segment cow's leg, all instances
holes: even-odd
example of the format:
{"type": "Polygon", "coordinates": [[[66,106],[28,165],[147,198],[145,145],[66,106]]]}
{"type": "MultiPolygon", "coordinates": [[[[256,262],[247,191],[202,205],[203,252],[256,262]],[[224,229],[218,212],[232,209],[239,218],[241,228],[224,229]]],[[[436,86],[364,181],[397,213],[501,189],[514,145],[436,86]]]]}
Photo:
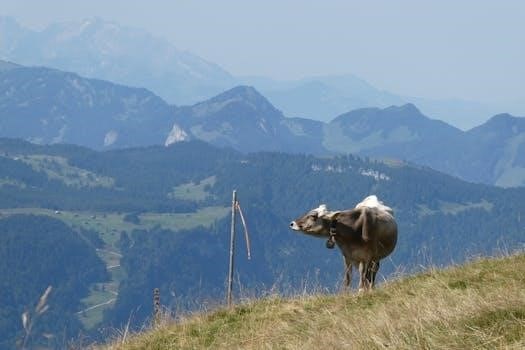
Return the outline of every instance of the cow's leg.
{"type": "Polygon", "coordinates": [[[345,264],[345,268],[343,284],[343,289],[346,290],[352,289],[351,288],[352,276],[352,272],[353,266],[352,262],[349,258],[345,257],[344,256],[345,264]]]}
{"type": "Polygon", "coordinates": [[[372,278],[373,278],[372,274],[372,270],[371,268],[374,263],[372,260],[369,265],[366,271],[366,280],[370,286],[371,284],[372,286],[372,278]]]}
{"type": "Polygon", "coordinates": [[[360,276],[359,285],[359,292],[363,292],[369,288],[369,284],[367,278],[367,273],[369,265],[369,262],[359,262],[359,272],[360,276]]]}
{"type": "Polygon", "coordinates": [[[379,261],[372,261],[369,266],[368,271],[367,278],[370,284],[370,287],[373,289],[375,285],[375,281],[380,264],[379,261]]]}

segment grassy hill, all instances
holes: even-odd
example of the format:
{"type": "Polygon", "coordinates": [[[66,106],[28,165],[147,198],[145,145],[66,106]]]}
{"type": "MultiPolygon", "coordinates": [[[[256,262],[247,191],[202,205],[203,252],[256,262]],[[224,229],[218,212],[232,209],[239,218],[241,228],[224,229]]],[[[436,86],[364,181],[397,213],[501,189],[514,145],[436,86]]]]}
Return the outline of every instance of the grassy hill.
{"type": "Polygon", "coordinates": [[[101,348],[126,350],[139,349],[275,349],[344,349],[420,348],[425,349],[490,349],[499,348],[522,349],[525,345],[525,254],[520,254],[496,259],[480,259],[462,266],[439,270],[432,269],[420,274],[387,282],[371,293],[303,296],[287,299],[276,296],[242,303],[231,310],[222,309],[209,313],[200,313],[177,320],[165,320],[159,325],[136,335],[121,338],[101,348]]]}

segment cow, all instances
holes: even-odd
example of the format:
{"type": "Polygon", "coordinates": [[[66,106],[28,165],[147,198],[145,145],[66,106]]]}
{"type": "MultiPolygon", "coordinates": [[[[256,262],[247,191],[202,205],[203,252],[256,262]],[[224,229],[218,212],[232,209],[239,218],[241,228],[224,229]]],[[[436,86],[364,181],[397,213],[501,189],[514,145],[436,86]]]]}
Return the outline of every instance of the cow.
{"type": "Polygon", "coordinates": [[[352,266],[358,267],[360,275],[359,282],[359,292],[374,288],[376,274],[379,268],[379,261],[393,252],[397,242],[397,226],[392,209],[386,206],[374,196],[368,196],[353,209],[341,211],[329,211],[327,206],[323,204],[300,217],[290,223],[290,229],[318,237],[328,238],[327,247],[331,249],[336,243],[344,256],[345,266],[345,272],[343,285],[347,288],[351,287],[352,273],[352,266]]]}

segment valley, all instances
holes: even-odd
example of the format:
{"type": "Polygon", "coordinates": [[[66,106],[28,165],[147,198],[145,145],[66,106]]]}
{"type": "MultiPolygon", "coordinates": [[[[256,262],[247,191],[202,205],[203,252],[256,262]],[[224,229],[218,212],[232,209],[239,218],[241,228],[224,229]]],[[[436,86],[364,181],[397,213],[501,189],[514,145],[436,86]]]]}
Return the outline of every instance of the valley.
{"type": "MultiPolygon", "coordinates": [[[[0,209],[0,220],[16,214],[47,216],[56,218],[67,224],[75,231],[82,230],[94,232],[102,239],[103,244],[96,248],[97,254],[106,265],[110,278],[107,282],[97,282],[90,286],[90,292],[88,296],[81,300],[83,310],[76,312],[87,330],[91,330],[103,320],[103,311],[111,308],[117,297],[120,284],[125,277],[125,273],[120,266],[121,253],[117,243],[123,233],[131,234],[133,230],[147,231],[157,227],[174,232],[191,229],[198,225],[209,226],[228,215],[230,211],[230,207],[205,207],[194,213],[167,214],[159,213],[124,214],[101,212],[85,212],[61,211],[42,208],[10,208],[0,209]],[[126,219],[130,214],[135,220],[126,219]]],[[[189,186],[185,184],[184,196],[192,196],[192,192],[188,190],[189,186]]],[[[198,192],[194,192],[197,197],[203,193],[200,187],[198,192]]]]}

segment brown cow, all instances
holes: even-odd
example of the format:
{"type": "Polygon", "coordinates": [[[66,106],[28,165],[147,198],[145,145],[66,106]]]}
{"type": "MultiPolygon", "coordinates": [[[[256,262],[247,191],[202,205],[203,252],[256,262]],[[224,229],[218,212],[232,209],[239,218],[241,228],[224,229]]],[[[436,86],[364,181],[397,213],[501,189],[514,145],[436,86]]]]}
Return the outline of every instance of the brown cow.
{"type": "Polygon", "coordinates": [[[326,205],[322,205],[290,223],[291,229],[315,236],[328,238],[327,247],[334,243],[338,245],[344,257],[346,269],[345,268],[344,283],[345,287],[349,287],[352,279],[352,266],[358,266],[360,274],[359,289],[361,291],[374,287],[376,274],[379,268],[379,261],[387,256],[394,250],[397,240],[397,225],[391,209],[383,204],[374,196],[370,196],[360,203],[353,209],[349,210],[332,212],[327,209],[326,205]]]}

